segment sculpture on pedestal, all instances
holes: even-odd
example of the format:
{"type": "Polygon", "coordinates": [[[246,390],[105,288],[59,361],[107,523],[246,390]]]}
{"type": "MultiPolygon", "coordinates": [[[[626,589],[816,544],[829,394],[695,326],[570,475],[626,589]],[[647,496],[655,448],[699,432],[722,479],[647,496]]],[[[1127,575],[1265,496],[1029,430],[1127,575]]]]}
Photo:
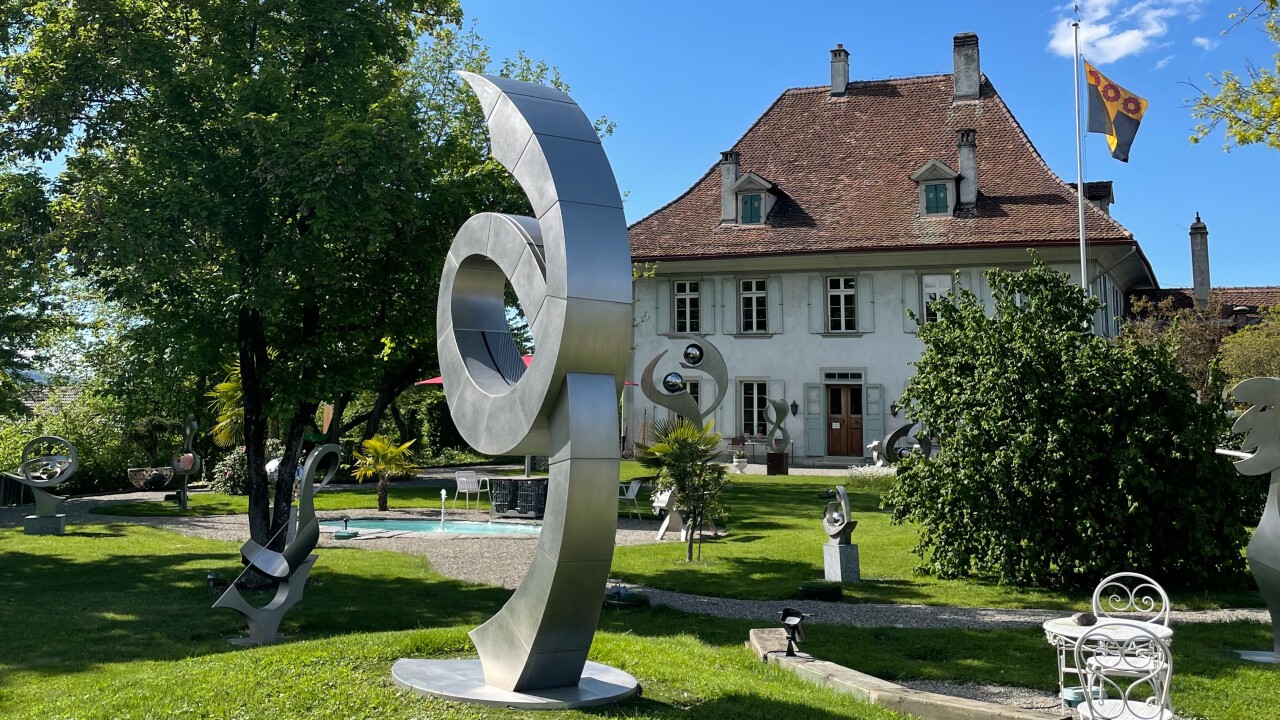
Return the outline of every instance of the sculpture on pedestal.
{"type": "Polygon", "coordinates": [[[619,467],[619,398],[628,365],[633,305],[629,244],[621,199],[613,174],[592,124],[570,97],[550,87],[463,72],[459,74],[477,94],[488,126],[493,157],[512,173],[529,198],[535,218],[480,212],[459,229],[443,265],[437,315],[437,340],[446,397],[459,434],[477,451],[488,454],[549,455],[550,461],[545,519],[530,570],[509,601],[494,617],[470,633],[480,660],[399,660],[392,668],[393,681],[416,692],[470,702],[516,707],[575,707],[608,702],[635,694],[637,686],[631,675],[587,661],[603,601],[616,535],[619,467]],[[504,292],[508,282],[525,312],[537,351],[527,369],[511,334],[504,308],[504,292]]]}
{"type": "Polygon", "coordinates": [[[311,570],[317,558],[312,553],[319,540],[319,523],[315,515],[313,499],[315,490],[322,488],[336,475],[342,450],[334,443],[315,447],[307,457],[297,491],[297,507],[291,510],[290,517],[281,529],[287,533],[284,550],[277,552],[250,540],[243,545],[241,551],[246,567],[241,576],[251,568],[278,581],[276,591],[271,601],[261,608],[255,608],[246,601],[234,581],[212,607],[236,610],[246,618],[250,637],[232,641],[240,644],[253,645],[269,644],[278,640],[278,629],[283,617],[302,597],[311,570]],[[315,478],[326,458],[331,461],[323,481],[316,485],[315,478]]]}
{"type": "Polygon", "coordinates": [[[1264,511],[1247,549],[1247,562],[1271,615],[1273,632],[1273,649],[1269,651],[1236,651],[1246,660],[1280,664],[1280,496],[1280,381],[1280,377],[1257,377],[1240,382],[1230,392],[1236,401],[1251,405],[1233,424],[1232,433],[1245,435],[1240,451],[1221,450],[1217,452],[1237,458],[1233,466],[1243,476],[1269,475],[1269,487],[1264,511]]]}
{"type": "Polygon", "coordinates": [[[36,514],[24,517],[24,533],[30,535],[65,534],[65,515],[57,512],[62,498],[51,494],[47,491],[70,479],[78,466],[78,454],[74,446],[65,439],[54,436],[41,436],[30,441],[24,446],[19,466],[14,473],[4,472],[5,476],[32,489],[36,514]]]}
{"type": "Polygon", "coordinates": [[[183,426],[184,441],[182,452],[174,456],[171,462],[173,473],[181,478],[180,485],[176,493],[176,500],[180,510],[185,511],[188,505],[188,479],[192,476],[199,477],[202,470],[202,460],[193,448],[194,439],[198,430],[198,425],[193,415],[189,414],[183,426]]]}
{"type": "Polygon", "coordinates": [[[859,522],[853,519],[845,486],[838,486],[833,489],[838,499],[827,504],[823,517],[823,528],[830,539],[824,546],[824,575],[826,580],[838,582],[856,582],[860,580],[858,546],[851,543],[851,534],[859,522]]]}

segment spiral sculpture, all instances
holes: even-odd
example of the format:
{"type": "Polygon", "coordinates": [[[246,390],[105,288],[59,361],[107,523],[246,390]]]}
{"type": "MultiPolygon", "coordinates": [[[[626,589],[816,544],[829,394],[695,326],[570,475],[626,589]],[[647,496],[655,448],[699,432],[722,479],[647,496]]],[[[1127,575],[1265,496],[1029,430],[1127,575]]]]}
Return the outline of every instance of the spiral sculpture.
{"type": "Polygon", "coordinates": [[[78,467],[78,454],[76,448],[67,440],[54,436],[40,436],[28,442],[23,449],[19,466],[16,471],[2,473],[8,478],[32,488],[36,511],[34,515],[28,516],[24,524],[24,534],[52,534],[61,535],[65,530],[65,516],[56,513],[62,498],[47,491],[70,479],[78,467]]]}
{"type": "MultiPolygon", "coordinates": [[[[471,632],[486,686],[509,693],[498,703],[519,706],[524,696],[551,688],[572,688],[572,707],[616,700],[585,693],[584,671],[595,671],[587,660],[602,604],[615,541],[619,468],[618,400],[629,359],[632,310],[631,269],[626,225],[616,181],[592,124],[572,99],[555,89],[497,77],[459,73],[479,98],[488,126],[493,157],[512,173],[531,201],[534,218],[480,212],[459,229],[443,265],[437,315],[437,338],[444,388],[453,419],[465,441],[484,454],[549,455],[549,479],[543,527],[529,572],[508,602],[495,616],[471,632]],[[504,287],[509,282],[526,314],[537,352],[526,369],[510,332],[504,310],[504,287]]],[[[471,680],[452,682],[455,672],[470,676],[475,661],[401,660],[392,669],[393,680],[418,692],[486,703],[485,699],[468,695],[471,680]]]]}

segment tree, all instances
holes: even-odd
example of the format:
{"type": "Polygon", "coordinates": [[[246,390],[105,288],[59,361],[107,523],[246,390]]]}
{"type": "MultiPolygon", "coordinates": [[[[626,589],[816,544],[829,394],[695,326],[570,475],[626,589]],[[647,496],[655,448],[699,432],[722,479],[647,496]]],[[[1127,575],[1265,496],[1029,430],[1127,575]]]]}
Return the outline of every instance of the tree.
{"type": "Polygon", "coordinates": [[[378,478],[377,495],[378,511],[387,511],[389,482],[391,477],[413,474],[417,469],[413,462],[413,454],[409,447],[415,442],[409,441],[399,445],[382,436],[376,436],[361,443],[364,453],[354,452],[356,462],[354,475],[359,482],[372,477],[378,478]]]}
{"type": "Polygon", "coordinates": [[[1280,377],[1280,306],[1263,310],[1261,322],[1244,327],[1223,341],[1221,351],[1221,361],[1223,369],[1230,379],[1231,386],[1245,379],[1263,376],[1280,377]]]}
{"type": "Polygon", "coordinates": [[[421,278],[438,276],[439,247],[422,240],[422,231],[443,213],[432,213],[436,168],[426,151],[419,99],[402,72],[421,35],[461,16],[455,0],[316,2],[312,0],[204,5],[63,0],[37,4],[3,0],[7,31],[0,38],[0,153],[39,160],[69,150],[55,213],[74,265],[108,296],[165,336],[173,363],[206,369],[227,358],[192,357],[181,338],[202,338],[240,359],[248,463],[251,536],[266,544],[287,521],[303,436],[319,403],[360,381],[383,348],[392,305],[421,300],[421,278]],[[271,507],[263,452],[269,417],[280,420],[286,447],[271,507]]]}
{"type": "Polygon", "coordinates": [[[1122,333],[1122,342],[1135,342],[1147,345],[1166,343],[1173,347],[1175,363],[1201,400],[1213,399],[1221,394],[1225,380],[1218,361],[1219,350],[1230,329],[1220,321],[1214,310],[1222,303],[1211,296],[1209,303],[1210,310],[1202,311],[1198,308],[1175,308],[1171,297],[1155,303],[1145,298],[1135,298],[1132,310],[1135,318],[1125,324],[1122,333]]]}
{"type": "Polygon", "coordinates": [[[935,304],[939,318],[920,327],[924,350],[901,401],[909,417],[922,421],[940,440],[939,453],[928,459],[916,453],[905,460],[886,499],[896,521],[918,524],[923,569],[947,578],[978,574],[1012,584],[1089,586],[1113,570],[1139,570],[1173,583],[1239,582],[1253,494],[1233,476],[1230,462],[1214,454],[1217,442],[1226,436],[1228,422],[1220,399],[1201,404],[1176,364],[1171,343],[1109,342],[1085,329],[1100,303],[1038,260],[1025,272],[988,271],[996,311],[989,318],[973,293],[962,290],[949,301],[935,304]]]}
{"type": "MultiPolygon", "coordinates": [[[[713,422],[701,426],[680,417],[673,420],[664,419],[655,421],[649,431],[650,446],[637,443],[636,458],[644,468],[657,471],[657,489],[673,491],[676,505],[686,521],[686,561],[693,562],[695,537],[700,539],[699,528],[709,519],[720,517],[728,511],[721,501],[728,479],[724,466],[714,461],[719,452],[721,435],[712,431],[713,422]]],[[[700,558],[701,545],[699,541],[698,552],[700,558]]]]}
{"type": "Polygon", "coordinates": [[[0,417],[28,414],[22,399],[34,380],[33,373],[43,354],[44,341],[62,320],[53,290],[58,266],[57,249],[48,240],[53,228],[45,182],[36,171],[0,171],[0,417]]]}
{"type": "MultiPolygon", "coordinates": [[[[1201,121],[1190,140],[1195,143],[1212,133],[1219,125],[1224,124],[1227,140],[1223,149],[1260,142],[1274,149],[1280,149],[1280,49],[1273,57],[1273,70],[1247,62],[1244,75],[1226,69],[1220,76],[1208,75],[1214,94],[1192,85],[1201,96],[1191,101],[1192,116],[1201,121]]],[[[1270,40],[1280,46],[1280,0],[1264,0],[1249,8],[1242,8],[1228,17],[1236,22],[1232,29],[1249,22],[1261,22],[1270,40]]]]}

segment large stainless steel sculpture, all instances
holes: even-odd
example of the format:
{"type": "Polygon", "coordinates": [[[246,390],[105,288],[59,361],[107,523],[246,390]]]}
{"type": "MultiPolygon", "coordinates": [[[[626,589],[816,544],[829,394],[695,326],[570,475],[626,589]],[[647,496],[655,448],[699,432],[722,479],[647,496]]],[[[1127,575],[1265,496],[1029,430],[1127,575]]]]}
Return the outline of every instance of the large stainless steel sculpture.
{"type": "Polygon", "coordinates": [[[1264,511],[1247,549],[1248,564],[1271,615],[1273,630],[1273,649],[1269,651],[1236,651],[1246,660],[1276,664],[1280,664],[1280,496],[1280,382],[1280,377],[1257,377],[1240,382],[1230,392],[1236,401],[1251,405],[1234,423],[1231,432],[1245,435],[1240,451],[1218,450],[1222,454],[1237,458],[1233,466],[1242,476],[1270,475],[1268,493],[1264,511]]]}
{"type": "Polygon", "coordinates": [[[784,400],[777,399],[769,399],[766,411],[766,420],[770,425],[767,435],[767,444],[772,452],[786,452],[791,442],[791,437],[784,425],[785,420],[788,414],[788,408],[784,400]]]}
{"type": "Polygon", "coordinates": [[[246,564],[245,573],[251,568],[278,580],[276,592],[271,601],[261,608],[255,608],[244,599],[234,581],[212,607],[236,610],[246,618],[249,638],[232,641],[247,645],[271,644],[278,639],[278,629],[283,617],[302,597],[311,570],[317,558],[312,553],[319,540],[319,524],[314,511],[313,495],[316,490],[324,487],[336,475],[342,451],[339,445],[329,444],[314,448],[307,456],[297,491],[297,505],[282,530],[287,532],[284,550],[278,552],[250,540],[242,546],[241,552],[246,564]],[[326,460],[330,461],[323,481],[316,485],[315,478],[326,460]]]}
{"type": "Polygon", "coordinates": [[[24,518],[24,533],[30,535],[62,535],[65,531],[65,514],[59,514],[57,510],[62,498],[47,491],[70,479],[78,467],[78,454],[74,446],[65,439],[54,436],[40,436],[28,442],[23,449],[19,466],[14,473],[4,472],[5,476],[32,489],[36,512],[24,518]]]}
{"type": "Polygon", "coordinates": [[[591,123],[570,97],[551,88],[495,77],[459,73],[478,95],[491,136],[493,156],[514,175],[531,202],[535,218],[489,213],[474,215],[458,231],[445,262],[439,293],[437,339],[445,391],[454,421],[466,442],[485,454],[550,455],[549,482],[544,523],[533,561],[522,584],[498,614],[470,633],[480,661],[399,660],[392,669],[393,681],[414,691],[466,701],[517,707],[569,707],[599,704],[634,694],[637,686],[631,675],[587,661],[602,604],[616,535],[619,464],[618,400],[629,359],[632,307],[630,255],[622,203],[610,165],[591,123]],[[536,352],[527,370],[510,334],[503,303],[505,283],[510,283],[529,321],[536,352]]]}
{"type": "Polygon", "coordinates": [[[685,379],[681,373],[671,372],[663,376],[661,392],[653,380],[658,363],[667,354],[666,350],[660,351],[646,366],[641,376],[641,388],[644,395],[658,406],[668,409],[682,417],[702,423],[720,406],[727,392],[728,378],[727,367],[722,355],[716,347],[706,339],[690,335],[674,335],[675,339],[687,341],[679,365],[686,369],[696,369],[707,374],[712,380],[717,392],[706,409],[699,408],[698,402],[689,391],[685,379]]]}

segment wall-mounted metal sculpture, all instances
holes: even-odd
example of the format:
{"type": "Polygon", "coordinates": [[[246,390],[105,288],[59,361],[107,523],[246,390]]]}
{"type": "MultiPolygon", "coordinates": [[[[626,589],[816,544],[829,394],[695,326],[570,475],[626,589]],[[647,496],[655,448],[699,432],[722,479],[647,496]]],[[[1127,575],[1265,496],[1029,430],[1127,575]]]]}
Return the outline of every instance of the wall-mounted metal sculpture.
{"type": "Polygon", "coordinates": [[[176,498],[179,509],[185,511],[188,505],[188,479],[192,476],[199,477],[203,469],[202,460],[192,447],[198,430],[198,425],[193,415],[189,414],[183,426],[184,439],[182,452],[174,456],[171,461],[171,466],[173,473],[182,479],[176,493],[176,498]]]}
{"type": "Polygon", "coordinates": [[[529,571],[509,601],[494,617],[470,633],[480,661],[399,660],[391,670],[394,682],[422,693],[472,702],[519,707],[563,707],[599,704],[635,694],[635,678],[587,660],[602,605],[615,542],[619,467],[618,402],[629,359],[632,311],[631,268],[626,225],[616,181],[592,124],[570,97],[551,88],[495,77],[459,73],[477,94],[489,128],[492,155],[511,172],[530,199],[535,218],[488,213],[475,214],[459,230],[445,260],[439,292],[437,338],[445,392],[454,422],[468,444],[484,454],[550,455],[549,482],[543,528],[529,571]],[[504,288],[509,282],[524,309],[537,350],[527,369],[511,336],[504,309],[504,288]]]}
{"type": "Polygon", "coordinates": [[[693,335],[674,335],[675,339],[687,342],[679,365],[685,369],[695,369],[706,374],[713,381],[716,393],[709,405],[704,409],[699,408],[699,404],[689,391],[686,380],[680,372],[670,372],[663,377],[661,390],[655,385],[654,376],[658,363],[669,351],[664,350],[657,354],[646,366],[641,376],[641,388],[644,395],[654,403],[690,420],[697,419],[701,425],[710,417],[723,401],[727,391],[728,381],[727,367],[722,355],[710,341],[693,335]]]}
{"type": "Polygon", "coordinates": [[[62,498],[47,491],[70,479],[78,467],[78,454],[74,446],[67,440],[54,436],[40,436],[28,442],[23,449],[19,466],[13,473],[5,472],[5,476],[32,489],[36,512],[24,519],[24,533],[30,535],[62,535],[65,531],[65,515],[57,512],[62,498]]]}
{"type": "Polygon", "coordinates": [[[1232,433],[1245,435],[1240,452],[1219,449],[1218,453],[1237,458],[1233,466],[1243,476],[1269,475],[1269,487],[1264,511],[1247,549],[1247,562],[1270,613],[1273,630],[1273,649],[1269,651],[1236,651],[1246,660],[1276,664],[1280,664],[1280,496],[1280,381],[1279,377],[1257,377],[1240,382],[1230,392],[1235,401],[1251,405],[1233,424],[1232,433]]]}
{"type": "Polygon", "coordinates": [[[250,637],[232,641],[240,644],[253,645],[269,644],[278,640],[278,628],[283,617],[302,597],[311,570],[316,560],[312,553],[319,540],[319,524],[314,511],[313,493],[328,484],[336,474],[341,456],[341,447],[335,443],[315,447],[307,456],[297,491],[297,507],[291,510],[290,517],[281,531],[287,532],[283,551],[274,551],[249,539],[240,550],[246,564],[241,576],[251,568],[279,581],[272,601],[257,609],[246,601],[234,581],[212,607],[236,610],[246,618],[250,637]],[[315,479],[325,461],[329,461],[323,481],[316,485],[315,479]]]}
{"type": "Polygon", "coordinates": [[[838,486],[833,489],[837,499],[827,505],[823,515],[823,528],[830,539],[823,547],[824,561],[824,576],[826,580],[838,582],[856,582],[860,580],[858,545],[851,543],[851,534],[859,522],[852,519],[849,499],[844,486],[838,486]]]}

